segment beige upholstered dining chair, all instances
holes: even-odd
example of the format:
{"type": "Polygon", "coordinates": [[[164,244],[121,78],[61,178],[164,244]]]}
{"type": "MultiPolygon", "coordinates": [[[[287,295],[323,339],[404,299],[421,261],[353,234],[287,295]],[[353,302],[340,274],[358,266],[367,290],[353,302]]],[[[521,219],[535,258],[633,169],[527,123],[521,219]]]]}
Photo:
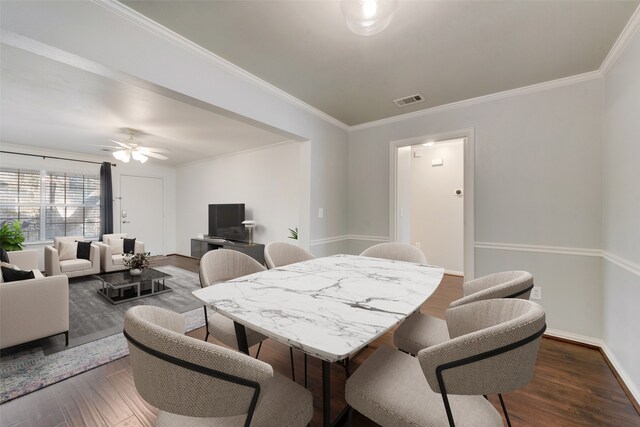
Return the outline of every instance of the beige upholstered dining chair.
{"type": "Polygon", "coordinates": [[[266,263],[269,268],[273,268],[314,259],[314,255],[297,245],[285,242],[273,242],[266,245],[264,254],[266,263]]]}
{"type": "MultiPolygon", "coordinates": [[[[223,249],[208,251],[200,260],[199,272],[201,287],[204,288],[218,283],[266,270],[266,268],[251,257],[238,251],[223,249]]],[[[221,342],[233,348],[238,349],[237,339],[233,320],[218,313],[209,314],[205,305],[204,308],[206,332],[205,342],[211,334],[221,342]]],[[[246,327],[247,342],[249,347],[262,343],[267,337],[246,327]]],[[[260,350],[259,346],[256,356],[257,358],[260,350]]]]}
{"type": "Polygon", "coordinates": [[[136,390],[147,402],[161,410],[156,422],[156,426],[279,426],[302,427],[309,423],[313,415],[312,396],[310,392],[292,381],[274,372],[270,365],[235,351],[184,335],[185,325],[183,316],[163,308],[151,306],[137,306],[128,310],[125,315],[124,334],[128,342],[131,363],[136,390]]]}
{"type": "Polygon", "coordinates": [[[451,339],[420,351],[416,358],[387,346],[381,347],[347,380],[345,398],[351,407],[381,425],[406,426],[504,426],[500,413],[481,395],[498,394],[502,403],[502,393],[524,387],[532,377],[542,335],[546,327],[544,309],[533,302],[519,299],[496,299],[475,302],[447,309],[446,315],[451,339]]]}
{"type": "Polygon", "coordinates": [[[392,260],[418,263],[422,264],[426,264],[427,262],[425,255],[421,250],[408,244],[396,242],[390,242],[388,243],[383,243],[372,246],[367,249],[360,254],[362,256],[392,260]]]}
{"type": "MultiPolygon", "coordinates": [[[[533,276],[525,271],[507,271],[487,275],[463,284],[464,297],[452,302],[448,307],[456,307],[476,301],[499,298],[512,298],[529,299],[530,293],[533,286],[533,276]]],[[[394,345],[400,349],[415,356],[421,349],[449,340],[449,336],[445,320],[417,312],[406,319],[396,330],[393,335],[394,345]]]]}

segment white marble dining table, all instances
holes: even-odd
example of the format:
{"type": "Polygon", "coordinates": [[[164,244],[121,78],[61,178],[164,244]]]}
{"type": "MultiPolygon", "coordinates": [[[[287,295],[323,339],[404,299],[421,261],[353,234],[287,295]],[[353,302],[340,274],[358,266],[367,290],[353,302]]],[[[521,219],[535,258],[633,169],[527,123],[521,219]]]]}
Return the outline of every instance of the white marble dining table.
{"type": "Polygon", "coordinates": [[[239,349],[248,354],[244,326],[322,360],[323,364],[323,405],[324,425],[329,425],[329,381],[330,363],[346,360],[398,324],[421,306],[440,284],[444,271],[439,267],[351,255],[335,255],[288,265],[245,276],[194,291],[194,295],[214,310],[235,321],[239,349]]]}

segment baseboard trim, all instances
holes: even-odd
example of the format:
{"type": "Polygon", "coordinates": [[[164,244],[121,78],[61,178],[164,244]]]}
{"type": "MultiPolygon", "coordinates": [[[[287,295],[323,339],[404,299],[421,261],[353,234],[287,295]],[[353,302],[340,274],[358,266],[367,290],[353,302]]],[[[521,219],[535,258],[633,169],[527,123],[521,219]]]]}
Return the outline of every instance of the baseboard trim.
{"type": "Polygon", "coordinates": [[[580,345],[586,346],[591,348],[600,349],[605,343],[600,339],[595,338],[578,334],[548,328],[544,335],[548,337],[580,345]]]}
{"type": "Polygon", "coordinates": [[[632,380],[626,373],[619,362],[618,362],[610,348],[605,344],[603,340],[582,335],[553,329],[547,329],[544,335],[545,337],[591,348],[599,351],[633,406],[640,416],[640,393],[634,384],[632,380]]]}
{"type": "Polygon", "coordinates": [[[450,270],[446,270],[445,269],[444,274],[455,276],[464,277],[464,272],[460,271],[450,270]]]}
{"type": "Polygon", "coordinates": [[[633,382],[626,373],[615,357],[613,353],[606,344],[603,344],[599,349],[609,367],[639,415],[640,415],[640,391],[635,387],[633,382]]]}

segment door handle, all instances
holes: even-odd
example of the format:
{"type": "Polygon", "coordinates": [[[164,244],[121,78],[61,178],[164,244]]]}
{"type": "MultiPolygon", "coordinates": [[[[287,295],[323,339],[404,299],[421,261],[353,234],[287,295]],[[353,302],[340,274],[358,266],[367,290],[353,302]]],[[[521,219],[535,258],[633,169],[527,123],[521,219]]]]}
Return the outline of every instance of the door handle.
{"type": "Polygon", "coordinates": [[[129,223],[131,222],[127,220],[123,220],[122,223],[129,223]]]}

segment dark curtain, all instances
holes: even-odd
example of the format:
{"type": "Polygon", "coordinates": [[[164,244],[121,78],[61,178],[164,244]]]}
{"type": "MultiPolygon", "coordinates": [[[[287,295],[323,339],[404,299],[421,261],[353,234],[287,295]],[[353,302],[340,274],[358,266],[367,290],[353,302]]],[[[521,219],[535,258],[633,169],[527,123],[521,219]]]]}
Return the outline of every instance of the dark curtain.
{"type": "Polygon", "coordinates": [[[104,234],[113,234],[113,199],[112,184],[111,163],[105,162],[101,165],[100,172],[100,221],[101,225],[100,236],[101,241],[104,234]]]}

